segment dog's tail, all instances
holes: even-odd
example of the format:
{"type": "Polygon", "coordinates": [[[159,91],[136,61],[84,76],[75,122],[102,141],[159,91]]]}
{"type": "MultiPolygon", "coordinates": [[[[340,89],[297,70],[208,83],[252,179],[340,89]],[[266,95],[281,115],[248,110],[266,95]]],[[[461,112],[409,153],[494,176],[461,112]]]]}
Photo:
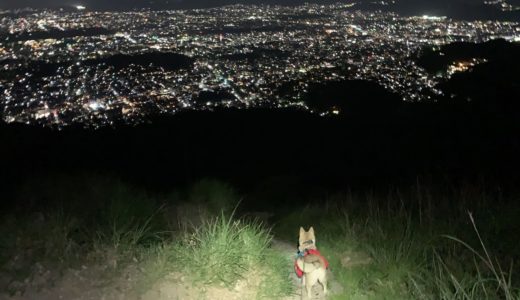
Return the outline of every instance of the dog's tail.
{"type": "Polygon", "coordinates": [[[321,269],[326,269],[326,265],[322,258],[320,256],[314,255],[306,255],[306,256],[302,258],[298,258],[296,262],[298,267],[305,273],[310,273],[316,270],[321,269]]]}

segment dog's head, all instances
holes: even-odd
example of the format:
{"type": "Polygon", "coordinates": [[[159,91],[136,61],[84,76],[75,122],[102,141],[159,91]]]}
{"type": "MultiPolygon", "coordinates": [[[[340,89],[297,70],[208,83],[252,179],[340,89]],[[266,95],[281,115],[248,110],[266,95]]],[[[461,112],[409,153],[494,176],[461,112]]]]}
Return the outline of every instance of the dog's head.
{"type": "Polygon", "coordinates": [[[308,231],[305,231],[303,227],[300,227],[299,238],[298,249],[300,253],[304,252],[305,250],[316,249],[316,240],[314,230],[312,226],[311,226],[308,231]]]}

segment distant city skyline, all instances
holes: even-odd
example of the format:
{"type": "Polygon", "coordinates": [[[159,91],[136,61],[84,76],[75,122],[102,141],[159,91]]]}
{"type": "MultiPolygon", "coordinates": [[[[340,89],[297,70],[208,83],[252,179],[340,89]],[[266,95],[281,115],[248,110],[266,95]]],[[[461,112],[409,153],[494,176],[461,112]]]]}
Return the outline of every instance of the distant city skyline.
{"type": "Polygon", "coordinates": [[[0,4],[0,10],[31,8],[39,9],[46,8],[69,8],[73,9],[78,6],[84,7],[88,10],[99,10],[122,11],[147,8],[155,10],[202,8],[216,7],[235,4],[257,5],[261,4],[294,6],[308,3],[326,4],[339,3],[356,3],[356,8],[362,10],[373,10],[390,11],[405,15],[430,15],[445,16],[456,19],[475,20],[483,19],[509,21],[520,21],[520,0],[434,0],[385,0],[381,1],[361,0],[356,1],[348,0],[115,0],[111,1],[97,0],[3,0],[0,4]]]}
{"type": "Polygon", "coordinates": [[[145,117],[157,114],[173,114],[188,110],[212,110],[216,108],[245,108],[256,107],[305,109],[324,115],[341,113],[342,107],[333,105],[314,110],[304,102],[311,86],[340,81],[370,81],[408,102],[427,101],[443,95],[437,84],[458,73],[488,62],[486,57],[476,56],[444,65],[434,72],[428,72],[413,59],[420,49],[430,49],[456,42],[480,43],[499,38],[505,41],[520,41],[520,23],[496,21],[464,21],[435,16],[400,16],[392,12],[359,11],[357,3],[322,5],[311,4],[293,7],[275,6],[230,6],[212,9],[165,11],[104,12],[80,13],[84,9],[30,13],[21,17],[15,14],[0,18],[0,63],[3,73],[0,79],[0,103],[4,121],[62,127],[79,124],[89,127],[108,126],[117,122],[138,123],[145,117]]]}
{"type": "MultiPolygon", "coordinates": [[[[73,7],[79,5],[95,8],[99,8],[124,9],[134,7],[166,7],[177,8],[200,7],[213,7],[232,4],[261,4],[298,5],[306,3],[331,4],[331,3],[374,2],[362,0],[361,1],[329,0],[116,0],[112,1],[96,0],[4,0],[0,6],[1,8],[46,7],[73,7]]],[[[478,5],[483,4],[484,0],[451,0],[447,1],[425,0],[388,0],[379,2],[387,5],[396,3],[404,7],[423,7],[426,9],[433,7],[450,9],[455,6],[462,4],[469,5],[478,5]]]]}

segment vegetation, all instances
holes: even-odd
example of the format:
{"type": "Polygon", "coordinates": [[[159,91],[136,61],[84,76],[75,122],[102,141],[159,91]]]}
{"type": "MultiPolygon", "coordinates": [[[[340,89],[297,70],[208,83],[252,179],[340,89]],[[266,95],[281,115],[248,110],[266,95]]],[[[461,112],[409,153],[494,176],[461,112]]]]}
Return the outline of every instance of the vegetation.
{"type": "MultiPolygon", "coordinates": [[[[298,206],[291,200],[288,205],[266,202],[264,208],[270,208],[272,228],[252,217],[249,201],[260,196],[245,192],[239,193],[229,185],[213,180],[203,180],[187,188],[168,193],[152,195],[119,180],[97,175],[58,178],[27,183],[14,198],[13,205],[2,215],[0,231],[0,288],[12,295],[28,295],[37,272],[35,265],[64,274],[71,269],[85,270],[100,266],[94,274],[112,286],[130,269],[135,270],[129,292],[136,298],[158,289],[159,282],[186,288],[185,297],[213,297],[217,290],[250,298],[277,299],[296,293],[297,288],[291,279],[293,252],[285,252],[272,246],[274,239],[295,245],[298,226],[315,226],[318,247],[330,262],[333,280],[330,299],[473,299],[520,299],[519,281],[516,275],[520,249],[514,238],[520,233],[520,223],[516,218],[520,210],[514,202],[517,194],[471,187],[429,189],[418,184],[408,189],[394,188],[384,192],[349,192],[330,195],[319,203],[303,198],[298,206]],[[189,287],[198,294],[190,293],[189,287]]],[[[39,289],[50,286],[51,282],[41,282],[39,289]]],[[[60,281],[57,274],[53,282],[60,281]]]]}
{"type": "Polygon", "coordinates": [[[336,295],[337,299],[368,299],[519,299],[518,281],[515,277],[515,266],[518,262],[520,252],[511,235],[520,229],[518,222],[508,218],[516,209],[503,199],[499,201],[484,190],[464,190],[442,196],[418,187],[406,193],[395,191],[384,196],[371,193],[364,195],[349,194],[332,197],[326,205],[308,206],[280,220],[278,233],[288,236],[295,234],[282,230],[298,224],[309,225],[319,224],[317,231],[319,248],[331,261],[331,267],[344,289],[342,294],[336,295]]]}

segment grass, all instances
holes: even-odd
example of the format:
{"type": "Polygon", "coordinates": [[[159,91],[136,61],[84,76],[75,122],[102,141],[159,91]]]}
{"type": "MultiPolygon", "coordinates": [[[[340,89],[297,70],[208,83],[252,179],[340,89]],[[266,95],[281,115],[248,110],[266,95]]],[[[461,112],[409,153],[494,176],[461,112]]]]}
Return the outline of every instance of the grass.
{"type": "Polygon", "coordinates": [[[174,250],[174,263],[191,276],[194,281],[206,284],[215,284],[233,288],[239,280],[246,279],[248,275],[259,276],[262,281],[255,283],[261,287],[259,295],[263,295],[271,297],[278,297],[286,294],[291,291],[291,286],[287,279],[286,268],[279,267],[287,264],[282,255],[269,249],[272,237],[269,231],[261,223],[241,220],[223,215],[204,222],[202,226],[196,228],[191,232],[186,232],[177,244],[174,250]]]}
{"type": "MultiPolygon", "coordinates": [[[[253,298],[274,299],[291,294],[294,288],[288,277],[292,264],[287,255],[271,248],[273,234],[279,239],[295,243],[299,226],[315,226],[319,250],[328,258],[336,282],[341,286],[331,294],[330,299],[520,299],[517,265],[520,261],[520,247],[515,238],[520,232],[520,222],[516,219],[520,212],[515,193],[507,195],[473,187],[460,187],[456,189],[428,188],[417,185],[403,191],[393,189],[384,193],[338,193],[313,204],[283,206],[277,201],[273,229],[257,221],[240,217],[233,207],[243,198],[240,208],[247,215],[248,198],[255,199],[257,195],[240,196],[230,185],[211,180],[205,180],[167,195],[152,195],[113,178],[81,176],[60,178],[32,183],[21,189],[18,200],[24,204],[3,214],[0,223],[0,275],[7,274],[14,280],[22,282],[31,275],[33,265],[38,262],[49,268],[64,269],[93,264],[106,266],[106,278],[118,277],[128,266],[135,266],[141,271],[134,292],[141,295],[172,273],[181,273],[198,288],[210,286],[238,293],[245,287],[254,291],[253,298]],[[75,188],[85,191],[78,195],[75,188]]],[[[7,288],[8,283],[0,281],[0,288],[7,288]]]]}
{"type": "Polygon", "coordinates": [[[331,268],[344,290],[331,299],[520,299],[518,288],[519,284],[513,263],[520,253],[509,250],[514,249],[512,238],[504,239],[503,228],[514,229],[517,223],[499,222],[491,216],[510,210],[509,203],[492,201],[488,194],[476,194],[463,200],[445,199],[455,204],[446,208],[441,200],[437,203],[428,202],[442,197],[423,192],[419,196],[424,201],[419,204],[417,191],[410,191],[406,194],[397,192],[378,196],[371,193],[363,195],[346,194],[333,197],[325,204],[311,205],[279,219],[275,233],[296,240],[295,233],[284,230],[300,225],[314,225],[317,233],[318,247],[331,261],[331,268]],[[467,215],[465,207],[473,208],[483,220],[496,220],[487,227],[484,234],[477,230],[476,221],[472,214],[467,215]],[[496,255],[488,248],[488,244],[494,245],[496,255]]]}
{"type": "MultiPolygon", "coordinates": [[[[0,226],[0,235],[2,239],[1,273],[8,273],[12,280],[23,282],[32,276],[32,267],[36,262],[44,264],[46,269],[66,270],[70,268],[80,269],[84,266],[101,266],[104,271],[97,276],[106,281],[117,280],[129,266],[135,266],[141,270],[134,292],[141,295],[172,272],[183,272],[195,284],[222,287],[231,290],[241,281],[248,280],[248,288],[254,289],[257,298],[275,298],[292,292],[292,285],[287,280],[287,268],[280,268],[280,264],[289,266],[283,255],[270,249],[272,236],[268,228],[255,220],[238,218],[233,215],[232,208],[240,199],[229,185],[212,180],[204,180],[184,189],[165,196],[157,195],[153,197],[141,190],[133,188],[116,179],[81,176],[32,182],[20,190],[19,199],[31,199],[3,217],[0,226]],[[72,186],[85,191],[81,195],[67,189],[72,186]],[[256,282],[249,282],[248,276],[255,273],[256,282]],[[19,263],[13,264],[20,256],[24,259],[19,263]],[[172,217],[184,222],[171,222],[172,217]],[[38,193],[30,192],[38,189],[38,193]]],[[[19,284],[16,289],[10,290],[10,294],[21,293],[19,284]]],[[[0,288],[6,288],[10,283],[0,281],[0,288]]]]}
{"type": "Polygon", "coordinates": [[[223,283],[228,286],[236,282],[248,270],[254,265],[260,263],[263,257],[263,253],[267,248],[270,241],[270,234],[257,224],[245,224],[238,220],[234,220],[230,217],[223,216],[203,222],[202,226],[194,229],[193,232],[186,232],[177,245],[176,251],[176,258],[180,265],[186,270],[192,270],[192,275],[198,280],[204,281],[206,283],[223,283]]]}
{"type": "MultiPolygon", "coordinates": [[[[465,242],[455,237],[447,235],[444,237],[461,245],[473,255],[473,266],[476,273],[472,276],[457,276],[451,271],[449,266],[441,256],[436,255],[434,263],[435,271],[432,276],[435,281],[435,288],[436,293],[440,299],[503,299],[510,300],[519,299],[520,295],[518,288],[514,287],[512,282],[513,270],[513,262],[508,270],[504,270],[500,262],[497,257],[493,257],[484,243],[472,214],[468,213],[472,226],[480,244],[480,252],[465,242]]],[[[417,294],[423,297],[426,296],[423,290],[419,289],[417,294]]],[[[420,286],[416,284],[415,287],[420,286]]]]}

